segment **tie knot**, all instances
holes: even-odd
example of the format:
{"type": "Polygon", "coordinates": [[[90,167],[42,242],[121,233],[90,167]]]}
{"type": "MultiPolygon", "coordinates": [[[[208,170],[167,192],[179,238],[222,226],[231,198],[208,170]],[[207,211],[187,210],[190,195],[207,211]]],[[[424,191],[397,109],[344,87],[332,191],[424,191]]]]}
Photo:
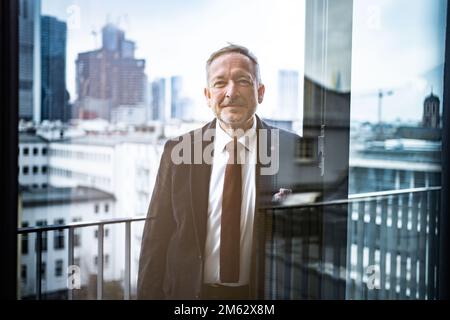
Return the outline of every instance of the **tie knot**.
{"type": "Polygon", "coordinates": [[[232,140],[227,143],[225,147],[228,153],[230,153],[234,152],[237,147],[238,142],[239,143],[236,138],[232,138],[234,139],[232,140]]]}
{"type": "Polygon", "coordinates": [[[232,163],[235,164],[238,162],[235,160],[239,154],[240,151],[243,146],[240,142],[238,142],[236,136],[232,141],[228,142],[225,147],[229,155],[229,159],[228,163],[232,163]]]}

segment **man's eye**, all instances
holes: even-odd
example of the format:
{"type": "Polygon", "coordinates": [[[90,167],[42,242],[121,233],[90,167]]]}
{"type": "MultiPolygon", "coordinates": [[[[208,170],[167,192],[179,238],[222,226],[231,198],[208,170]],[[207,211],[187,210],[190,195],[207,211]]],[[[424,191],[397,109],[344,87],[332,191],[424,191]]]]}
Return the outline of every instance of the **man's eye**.
{"type": "Polygon", "coordinates": [[[239,84],[245,86],[251,85],[251,82],[249,80],[241,79],[240,81],[239,79],[239,84]]]}
{"type": "Polygon", "coordinates": [[[223,81],[218,81],[213,83],[213,87],[217,88],[221,88],[221,87],[225,86],[225,82],[223,81]]]}

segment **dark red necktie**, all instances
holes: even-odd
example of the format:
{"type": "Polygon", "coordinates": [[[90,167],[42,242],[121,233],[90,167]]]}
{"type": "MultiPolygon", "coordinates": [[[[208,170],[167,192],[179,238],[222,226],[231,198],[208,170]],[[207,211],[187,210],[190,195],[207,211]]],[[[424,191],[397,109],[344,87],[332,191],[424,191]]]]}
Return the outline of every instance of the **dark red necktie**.
{"type": "Polygon", "coordinates": [[[242,180],[241,165],[240,161],[236,161],[238,157],[238,143],[236,138],[225,146],[229,154],[229,160],[226,166],[223,191],[221,222],[220,247],[220,279],[222,283],[235,283],[239,281],[240,257],[240,222],[242,195],[242,180]]]}

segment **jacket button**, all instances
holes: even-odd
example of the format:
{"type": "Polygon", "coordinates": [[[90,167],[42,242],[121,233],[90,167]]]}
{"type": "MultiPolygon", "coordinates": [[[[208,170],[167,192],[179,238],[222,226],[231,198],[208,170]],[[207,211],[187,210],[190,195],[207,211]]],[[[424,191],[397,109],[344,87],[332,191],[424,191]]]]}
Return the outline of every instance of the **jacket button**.
{"type": "Polygon", "coordinates": [[[202,256],[200,254],[198,257],[199,260],[202,260],[202,256]]]}

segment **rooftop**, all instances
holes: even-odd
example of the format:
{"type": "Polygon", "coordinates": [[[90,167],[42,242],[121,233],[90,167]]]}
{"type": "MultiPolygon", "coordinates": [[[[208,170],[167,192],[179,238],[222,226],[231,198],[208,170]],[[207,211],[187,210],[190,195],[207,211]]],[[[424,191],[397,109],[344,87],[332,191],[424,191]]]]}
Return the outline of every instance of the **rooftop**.
{"type": "Polygon", "coordinates": [[[51,187],[40,189],[31,189],[22,187],[20,193],[22,197],[22,202],[24,207],[46,206],[53,205],[57,205],[66,203],[83,202],[88,202],[100,200],[115,200],[114,195],[95,188],[79,186],[77,187],[51,187]]]}
{"type": "Polygon", "coordinates": [[[20,132],[19,135],[19,143],[48,143],[48,140],[45,139],[39,136],[34,133],[24,132],[20,132]]]}
{"type": "Polygon", "coordinates": [[[53,143],[72,144],[90,145],[107,146],[114,146],[118,144],[128,143],[149,144],[155,144],[158,140],[156,135],[148,134],[128,134],[124,135],[110,134],[112,135],[104,134],[97,135],[90,135],[79,137],[65,139],[51,142],[53,143]]]}

